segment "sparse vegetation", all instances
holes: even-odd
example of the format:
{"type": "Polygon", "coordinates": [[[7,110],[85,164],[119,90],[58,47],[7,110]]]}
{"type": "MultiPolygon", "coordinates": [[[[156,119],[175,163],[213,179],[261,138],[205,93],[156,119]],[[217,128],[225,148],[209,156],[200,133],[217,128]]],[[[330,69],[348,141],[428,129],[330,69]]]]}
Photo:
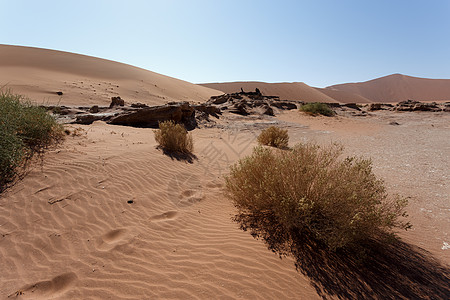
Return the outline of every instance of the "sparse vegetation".
{"type": "Polygon", "coordinates": [[[173,121],[170,120],[159,123],[159,129],[154,131],[155,139],[164,150],[170,152],[191,153],[193,150],[193,140],[191,135],[187,131],[183,125],[177,124],[173,121]]]}
{"type": "Polygon", "coordinates": [[[32,104],[30,101],[19,95],[15,95],[8,91],[0,91],[0,191],[3,191],[8,185],[14,181],[20,172],[20,168],[25,166],[28,161],[36,154],[40,154],[51,145],[62,139],[63,135],[63,129],[61,125],[57,123],[54,117],[48,114],[45,109],[32,104]]]}
{"type": "Polygon", "coordinates": [[[318,114],[326,116],[333,116],[335,113],[327,104],[318,102],[313,102],[315,103],[307,103],[303,105],[301,105],[299,109],[304,112],[313,115],[318,115],[318,114]]]}
{"type": "Polygon", "coordinates": [[[388,198],[383,181],[377,178],[372,171],[371,160],[354,157],[341,158],[343,148],[338,145],[323,147],[313,144],[299,144],[289,151],[259,147],[255,148],[252,155],[241,160],[231,168],[231,172],[226,178],[226,193],[239,211],[235,219],[241,223],[241,228],[250,230],[252,235],[262,237],[271,245],[272,249],[292,249],[293,241],[314,241],[332,250],[356,246],[361,242],[379,238],[395,236],[392,229],[397,228],[408,229],[410,224],[399,219],[407,216],[404,210],[408,200],[398,197],[388,198]]]}
{"type": "Polygon", "coordinates": [[[262,145],[265,145],[274,147],[284,149],[288,148],[288,144],[289,140],[288,131],[274,126],[272,126],[262,131],[260,135],[258,137],[258,143],[262,145]]]}

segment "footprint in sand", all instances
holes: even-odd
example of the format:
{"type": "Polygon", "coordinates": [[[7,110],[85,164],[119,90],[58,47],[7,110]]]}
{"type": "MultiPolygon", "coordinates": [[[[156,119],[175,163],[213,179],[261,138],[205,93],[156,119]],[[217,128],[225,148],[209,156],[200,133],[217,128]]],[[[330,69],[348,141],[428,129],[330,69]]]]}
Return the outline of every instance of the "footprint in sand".
{"type": "Polygon", "coordinates": [[[168,212],[150,217],[150,220],[155,222],[168,220],[172,220],[176,218],[178,213],[177,211],[168,211],[168,212]]]}
{"type": "Polygon", "coordinates": [[[25,286],[13,293],[8,296],[8,298],[33,299],[50,299],[61,296],[64,293],[74,284],[78,277],[75,273],[71,272],[57,276],[50,280],[37,282],[38,283],[30,284],[25,286]]]}
{"type": "Polygon", "coordinates": [[[181,173],[174,176],[168,185],[167,195],[169,200],[173,202],[177,207],[183,207],[192,205],[204,199],[203,192],[202,182],[200,178],[194,174],[186,173],[181,173]]]}
{"type": "Polygon", "coordinates": [[[103,251],[108,251],[112,249],[121,244],[124,244],[124,242],[128,237],[128,230],[126,229],[117,229],[108,232],[100,237],[97,241],[97,249],[103,251]]]}
{"type": "Polygon", "coordinates": [[[179,200],[178,205],[182,207],[192,205],[203,200],[204,196],[202,190],[192,190],[188,189],[181,192],[179,196],[179,200]]]}

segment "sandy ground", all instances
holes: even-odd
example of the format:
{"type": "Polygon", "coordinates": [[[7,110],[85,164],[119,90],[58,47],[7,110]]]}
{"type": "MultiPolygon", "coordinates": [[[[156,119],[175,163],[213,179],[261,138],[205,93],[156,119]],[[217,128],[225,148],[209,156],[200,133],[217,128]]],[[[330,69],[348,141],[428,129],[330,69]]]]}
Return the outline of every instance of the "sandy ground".
{"type": "Polygon", "coordinates": [[[375,172],[385,180],[390,192],[410,197],[409,213],[414,230],[400,233],[403,240],[422,249],[427,256],[434,257],[442,267],[450,264],[450,249],[445,246],[450,242],[449,170],[450,160],[450,115],[442,113],[404,113],[380,112],[368,117],[315,118],[296,112],[287,112],[278,117],[246,118],[235,115],[220,119],[214,127],[193,130],[196,159],[191,163],[170,158],[157,149],[152,130],[108,125],[100,121],[88,126],[69,126],[76,135],[68,137],[65,143],[45,155],[44,162],[36,167],[22,180],[0,197],[0,298],[9,299],[215,299],[318,299],[322,297],[338,297],[340,293],[319,293],[315,281],[295,269],[293,257],[281,259],[269,250],[263,241],[255,239],[231,220],[236,210],[222,194],[223,175],[227,173],[229,165],[251,152],[256,143],[255,139],[263,127],[276,124],[289,130],[291,144],[307,141],[326,143],[333,141],[344,143],[348,154],[372,157],[375,172]],[[388,125],[394,120],[401,125],[388,125]]]}

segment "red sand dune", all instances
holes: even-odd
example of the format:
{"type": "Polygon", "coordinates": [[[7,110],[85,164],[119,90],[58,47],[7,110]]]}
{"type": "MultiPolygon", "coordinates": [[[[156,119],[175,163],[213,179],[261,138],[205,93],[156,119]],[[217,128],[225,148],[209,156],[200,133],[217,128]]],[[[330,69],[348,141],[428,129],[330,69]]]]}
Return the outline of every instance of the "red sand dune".
{"type": "Polygon", "coordinates": [[[103,59],[71,53],[45,49],[18,46],[0,45],[0,85],[13,90],[13,92],[25,95],[39,103],[70,105],[90,105],[94,104],[103,105],[109,104],[112,96],[120,96],[127,102],[139,102],[154,105],[162,104],[167,102],[184,100],[191,101],[206,101],[210,96],[220,94],[220,92],[129,65],[103,59]],[[64,93],[61,97],[57,95],[58,90],[64,93]]]}
{"type": "Polygon", "coordinates": [[[400,74],[391,75],[364,82],[340,84],[327,87],[326,89],[331,89],[349,93],[357,94],[374,102],[385,102],[383,103],[404,101],[410,99],[420,101],[450,101],[450,79],[430,79],[413,77],[400,74]]]}
{"type": "Polygon", "coordinates": [[[372,101],[360,95],[344,91],[332,89],[333,88],[316,88],[317,90],[326,95],[336,100],[337,102],[342,103],[371,103],[372,101]]]}

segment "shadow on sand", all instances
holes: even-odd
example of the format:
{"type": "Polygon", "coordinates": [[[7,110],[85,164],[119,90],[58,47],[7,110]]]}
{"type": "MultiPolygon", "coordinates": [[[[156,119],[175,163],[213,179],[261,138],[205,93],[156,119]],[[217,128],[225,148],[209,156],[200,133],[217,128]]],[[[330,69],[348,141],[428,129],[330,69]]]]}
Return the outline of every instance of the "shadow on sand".
{"type": "Polygon", "coordinates": [[[195,161],[193,160],[197,160],[197,156],[192,153],[175,152],[169,151],[168,151],[160,147],[157,147],[164,152],[163,153],[163,154],[169,156],[172,160],[183,161],[184,161],[191,164],[195,161]]]}
{"type": "Polygon", "coordinates": [[[397,240],[390,244],[375,242],[362,246],[362,252],[345,251],[331,252],[324,247],[311,240],[307,240],[303,237],[297,237],[287,234],[273,222],[274,218],[269,215],[256,215],[241,214],[234,217],[242,229],[248,231],[256,238],[262,238],[267,244],[269,249],[281,256],[293,256],[297,270],[309,278],[319,296],[325,299],[331,296],[341,299],[450,299],[450,268],[441,264],[426,251],[415,246],[397,240]]]}

